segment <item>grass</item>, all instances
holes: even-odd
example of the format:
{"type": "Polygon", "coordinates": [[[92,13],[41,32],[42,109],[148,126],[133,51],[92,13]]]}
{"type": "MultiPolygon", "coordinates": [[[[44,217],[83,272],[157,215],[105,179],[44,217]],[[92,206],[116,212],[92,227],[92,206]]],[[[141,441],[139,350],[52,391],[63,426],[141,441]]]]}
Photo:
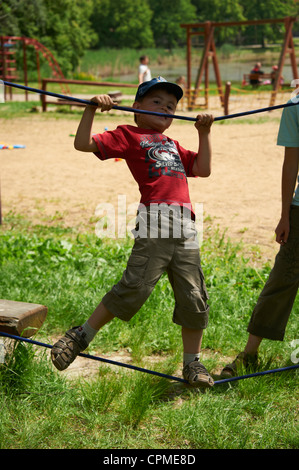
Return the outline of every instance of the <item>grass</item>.
{"type": "MultiPolygon", "coordinates": [[[[16,343],[14,352],[0,369],[0,449],[7,449],[267,449],[297,449],[299,444],[298,427],[298,373],[291,371],[253,378],[215,387],[204,394],[186,388],[183,384],[143,373],[113,366],[100,365],[97,373],[87,378],[68,378],[54,369],[49,359],[49,351],[26,343],[16,343]]],[[[14,214],[7,214],[0,229],[0,280],[1,298],[46,304],[49,310],[48,317],[35,339],[47,342],[73,325],[79,324],[89,316],[103,295],[122,273],[132,244],[130,239],[121,242],[97,239],[92,233],[79,234],[76,230],[60,227],[32,226],[30,222],[14,214]]],[[[217,371],[242,348],[247,337],[246,328],[251,311],[270,270],[268,264],[255,270],[243,254],[243,246],[232,243],[219,229],[208,226],[201,251],[203,268],[210,297],[210,322],[203,339],[203,361],[211,372],[217,371]]],[[[180,329],[171,321],[174,301],[167,278],[163,277],[140,312],[128,323],[115,320],[105,327],[86,352],[98,355],[111,351],[125,351],[131,355],[133,364],[173,375],[180,374],[182,354],[180,329]]],[[[284,342],[264,341],[261,348],[262,370],[292,365],[290,358],[292,351],[290,344],[298,332],[295,318],[299,305],[296,300],[284,342]]]]}
{"type": "Polygon", "coordinates": [[[119,49],[105,48],[94,50],[88,50],[82,58],[80,65],[75,73],[76,78],[82,79],[90,77],[101,79],[108,77],[113,80],[118,80],[119,75],[136,74],[133,83],[138,83],[137,74],[139,63],[139,57],[142,55],[149,55],[151,66],[156,68],[162,65],[172,68],[176,65],[185,65],[186,61],[186,53],[185,48],[176,48],[170,51],[162,48],[149,48],[141,51],[127,48],[119,49]]]}

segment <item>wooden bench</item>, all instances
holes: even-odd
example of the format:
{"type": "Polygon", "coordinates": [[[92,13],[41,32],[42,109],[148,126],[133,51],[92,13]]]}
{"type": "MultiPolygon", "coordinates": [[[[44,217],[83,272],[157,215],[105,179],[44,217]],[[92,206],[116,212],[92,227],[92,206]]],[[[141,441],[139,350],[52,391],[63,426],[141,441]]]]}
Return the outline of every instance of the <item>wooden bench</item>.
{"type": "Polygon", "coordinates": [[[270,73],[258,74],[260,73],[251,73],[247,74],[244,74],[243,77],[243,83],[242,83],[244,86],[249,85],[251,85],[251,81],[261,81],[261,83],[257,83],[257,85],[262,83],[263,80],[269,80],[271,85],[272,78],[272,74],[270,73]]]}
{"type": "MultiPolygon", "coordinates": [[[[58,101],[52,102],[54,101],[50,101],[46,103],[48,104],[53,103],[57,105],[65,105],[74,106],[85,107],[86,105],[87,104],[71,101],[73,100],[65,100],[61,98],[58,98],[58,101]]],[[[108,96],[110,96],[116,104],[120,104],[122,100],[122,93],[119,91],[107,92],[108,96]]]]}
{"type": "MultiPolygon", "coordinates": [[[[72,84],[76,85],[93,86],[97,86],[111,88],[115,87],[120,88],[134,88],[137,90],[138,85],[131,84],[125,83],[101,82],[97,82],[81,80],[54,79],[51,78],[47,79],[42,79],[42,90],[47,92],[47,85],[50,83],[58,83],[62,85],[66,85],[72,84]]],[[[47,95],[42,94],[40,95],[42,106],[42,111],[46,112],[48,104],[60,105],[64,105],[84,107],[86,106],[85,104],[68,100],[59,99],[55,100],[51,99],[52,100],[47,99],[47,95]]],[[[108,91],[107,94],[118,104],[120,104],[122,97],[122,92],[117,90],[118,91],[108,91]]]]}
{"type": "Polygon", "coordinates": [[[0,299],[0,331],[17,336],[28,338],[32,336],[40,329],[46,318],[48,309],[43,305],[23,302],[0,299]]]}

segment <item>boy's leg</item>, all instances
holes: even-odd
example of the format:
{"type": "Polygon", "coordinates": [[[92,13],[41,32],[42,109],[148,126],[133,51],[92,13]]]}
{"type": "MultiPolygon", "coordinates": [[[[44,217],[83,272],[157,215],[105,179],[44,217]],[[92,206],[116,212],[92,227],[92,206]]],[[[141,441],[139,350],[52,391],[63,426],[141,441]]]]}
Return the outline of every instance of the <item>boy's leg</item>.
{"type": "Polygon", "coordinates": [[[167,270],[168,276],[174,292],[175,300],[175,308],[173,317],[173,321],[182,327],[182,336],[184,356],[183,357],[183,376],[192,386],[208,388],[214,385],[214,381],[203,365],[199,362],[203,332],[207,325],[209,308],[207,304],[208,296],[200,263],[200,258],[198,245],[192,236],[196,235],[195,227],[190,227],[190,243],[183,239],[177,241],[175,251],[167,270]]]}
{"type": "MultiPolygon", "coordinates": [[[[161,231],[161,239],[151,254],[151,262],[155,264],[155,269],[159,274],[166,270],[175,295],[176,306],[173,320],[182,327],[182,335],[184,354],[184,367],[183,371],[184,377],[193,387],[210,387],[215,383],[199,360],[203,331],[207,323],[207,312],[208,308],[206,304],[207,296],[200,264],[198,244],[194,243],[195,228],[194,224],[188,225],[190,235],[190,243],[186,245],[187,239],[181,238],[182,220],[180,211],[173,211],[171,216],[162,212],[159,217],[159,227],[161,231]],[[185,318],[186,311],[188,319],[185,318]],[[168,237],[164,238],[167,232],[168,237]],[[194,325],[194,316],[196,317],[194,325]]],[[[147,282],[154,284],[154,276],[147,276],[147,282]]]]}
{"type": "Polygon", "coordinates": [[[203,334],[203,329],[192,329],[184,327],[182,327],[182,337],[184,353],[188,354],[197,353],[199,354],[201,349],[202,338],[203,334]]]}
{"type": "Polygon", "coordinates": [[[67,331],[64,337],[60,338],[54,345],[51,351],[51,358],[54,365],[58,370],[64,370],[74,361],[78,354],[88,347],[88,346],[101,327],[102,327],[114,318],[114,315],[106,308],[102,302],[101,302],[87,321],[81,326],[73,328],[67,331]]]}
{"type": "Polygon", "coordinates": [[[96,308],[88,320],[88,324],[89,324],[91,328],[98,331],[101,328],[107,323],[111,321],[114,317],[114,315],[107,309],[103,303],[102,301],[96,308]]]}
{"type": "Polygon", "coordinates": [[[127,266],[120,281],[104,297],[102,301],[95,310],[84,325],[73,328],[66,333],[53,347],[51,353],[51,358],[53,363],[57,369],[62,370],[66,369],[74,360],[80,352],[84,350],[99,330],[116,316],[124,321],[128,321],[139,309],[150,294],[172,256],[172,248],[165,239],[161,247],[152,241],[136,239],[131,255],[128,261],[127,266]],[[152,246],[152,250],[148,252],[148,245],[152,246]]]}
{"type": "Polygon", "coordinates": [[[189,363],[195,360],[199,360],[200,355],[202,338],[203,334],[203,330],[192,330],[188,328],[182,327],[183,354],[183,363],[184,367],[189,363]]]}
{"type": "Polygon", "coordinates": [[[139,310],[150,294],[172,257],[174,248],[166,239],[157,244],[156,239],[136,238],[134,245],[125,270],[121,279],[103,298],[101,302],[84,325],[71,329],[53,346],[51,354],[52,361],[56,368],[63,370],[69,366],[80,352],[87,348],[88,345],[100,328],[110,321],[116,316],[122,320],[127,321],[139,310]]]}

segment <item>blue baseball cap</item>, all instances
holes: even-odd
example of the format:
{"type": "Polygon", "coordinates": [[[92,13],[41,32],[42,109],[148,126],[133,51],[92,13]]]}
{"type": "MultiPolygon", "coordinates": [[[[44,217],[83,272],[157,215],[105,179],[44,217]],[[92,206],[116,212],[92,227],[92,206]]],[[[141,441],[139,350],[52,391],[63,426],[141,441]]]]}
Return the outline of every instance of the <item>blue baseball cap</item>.
{"type": "Polygon", "coordinates": [[[169,82],[165,79],[163,77],[159,76],[159,77],[153,79],[149,81],[144,82],[139,85],[135,98],[135,101],[137,101],[141,98],[151,89],[155,87],[164,88],[175,96],[178,102],[182,97],[183,95],[183,91],[181,87],[175,83],[169,82]]]}

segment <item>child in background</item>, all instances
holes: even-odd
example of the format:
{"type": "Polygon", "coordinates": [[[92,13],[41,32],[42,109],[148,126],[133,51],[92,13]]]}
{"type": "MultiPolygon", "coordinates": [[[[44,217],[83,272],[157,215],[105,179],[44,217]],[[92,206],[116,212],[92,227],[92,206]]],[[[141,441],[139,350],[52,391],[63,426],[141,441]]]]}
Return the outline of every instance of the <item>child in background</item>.
{"type": "Polygon", "coordinates": [[[149,60],[148,56],[144,55],[142,56],[141,56],[139,60],[140,62],[138,70],[138,80],[139,84],[140,84],[146,81],[150,81],[151,79],[151,73],[148,63],[149,65],[149,60]]]}

